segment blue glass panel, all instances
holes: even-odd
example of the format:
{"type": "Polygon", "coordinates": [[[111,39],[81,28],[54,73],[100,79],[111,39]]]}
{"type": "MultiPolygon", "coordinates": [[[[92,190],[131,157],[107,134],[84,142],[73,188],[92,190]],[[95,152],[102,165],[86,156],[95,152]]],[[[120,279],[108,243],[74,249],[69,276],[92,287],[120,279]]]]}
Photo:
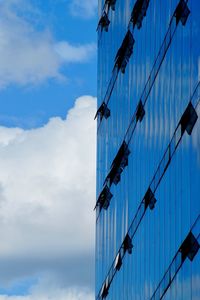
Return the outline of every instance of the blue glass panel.
{"type": "MultiPolygon", "coordinates": [[[[163,161],[162,158],[200,78],[200,43],[199,39],[200,21],[199,15],[200,3],[196,0],[183,1],[177,0],[164,1],[156,0],[150,0],[141,28],[130,29],[131,13],[137,0],[116,0],[114,12],[111,8],[108,13],[110,23],[107,31],[98,31],[98,107],[103,103],[110,81],[114,79],[112,71],[115,65],[115,57],[129,28],[132,32],[135,42],[132,54],[127,64],[124,74],[118,72],[109,100],[110,117],[98,121],[97,146],[97,197],[102,191],[106,177],[109,173],[113,161],[125,137],[130,124],[134,128],[129,135],[129,150],[128,165],[122,171],[120,181],[117,185],[113,183],[110,189],[113,196],[107,209],[97,210],[96,235],[96,300],[104,283],[114,260],[117,255],[140,204],[153,178],[152,190],[157,187],[155,197],[157,201],[153,210],[148,208],[134,235],[132,254],[125,254],[120,270],[116,272],[110,285],[108,291],[107,299],[114,300],[150,300],[179,247],[189,231],[200,212],[200,105],[195,106],[196,112],[199,117],[190,136],[186,131],[182,137],[181,125],[177,130],[173,141],[167,151],[163,161]],[[131,123],[139,102],[144,99],[145,114],[140,122],[131,123]],[[184,18],[187,6],[190,11],[185,25],[181,23],[181,19],[177,19],[177,6],[182,2],[183,7],[181,13],[184,18]],[[159,180],[166,165],[167,169],[160,182],[159,180]],[[161,168],[156,171],[161,160],[161,168]],[[173,159],[169,156],[174,152],[173,159]]],[[[200,299],[200,257],[199,252],[193,261],[186,261],[169,287],[163,299],[174,300],[193,300],[200,299]]],[[[99,19],[102,14],[105,0],[99,0],[99,19]]],[[[160,299],[160,292],[155,295],[155,299],[160,299]]],[[[200,96],[199,88],[196,95],[200,96]]],[[[165,285],[168,279],[161,284],[165,285]]]]}

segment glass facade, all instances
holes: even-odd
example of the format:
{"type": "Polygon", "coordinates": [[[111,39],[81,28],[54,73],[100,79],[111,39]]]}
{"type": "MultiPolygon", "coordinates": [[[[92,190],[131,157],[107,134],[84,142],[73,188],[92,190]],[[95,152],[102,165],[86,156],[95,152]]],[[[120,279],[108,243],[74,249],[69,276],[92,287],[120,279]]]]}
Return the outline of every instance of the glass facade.
{"type": "Polygon", "coordinates": [[[97,191],[96,214],[96,299],[125,300],[155,300],[159,299],[176,300],[200,300],[200,253],[199,249],[200,237],[200,82],[200,0],[115,0],[99,0],[98,51],[98,108],[96,116],[98,124],[97,137],[97,191]]]}

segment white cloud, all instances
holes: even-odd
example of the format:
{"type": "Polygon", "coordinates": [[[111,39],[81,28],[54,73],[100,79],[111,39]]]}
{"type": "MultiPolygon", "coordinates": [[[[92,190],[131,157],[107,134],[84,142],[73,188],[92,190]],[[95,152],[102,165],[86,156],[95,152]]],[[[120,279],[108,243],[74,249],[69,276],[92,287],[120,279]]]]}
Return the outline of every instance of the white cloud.
{"type": "Polygon", "coordinates": [[[94,43],[82,46],[82,45],[76,47],[71,45],[67,42],[59,42],[55,47],[55,49],[56,51],[64,61],[69,62],[73,61],[74,62],[78,62],[87,61],[89,57],[91,57],[96,51],[96,44],[94,43]]]}
{"type": "Polygon", "coordinates": [[[79,0],[72,0],[69,6],[70,7],[70,11],[73,16],[81,17],[85,19],[94,17],[97,12],[98,1],[96,0],[83,0],[85,1],[79,0]]]}
{"type": "Polygon", "coordinates": [[[0,283],[9,284],[18,279],[33,276],[40,273],[56,273],[61,283],[63,277],[65,286],[72,286],[76,284],[85,285],[85,281],[89,282],[93,273],[92,259],[94,251],[94,214],[93,209],[95,202],[95,166],[96,144],[96,125],[93,119],[96,108],[96,99],[90,96],[85,96],[77,99],[74,107],[69,111],[65,120],[58,118],[53,118],[42,128],[28,130],[0,127],[0,238],[1,242],[0,253],[0,283]]]}
{"type": "Polygon", "coordinates": [[[69,291],[57,290],[57,293],[52,295],[51,293],[49,296],[48,289],[46,293],[47,294],[41,295],[36,294],[24,296],[0,296],[0,300],[56,300],[54,299],[61,300],[93,300],[94,298],[94,296],[90,293],[89,293],[82,291],[73,291],[75,290],[69,291]]]}
{"type": "Polygon", "coordinates": [[[56,41],[48,29],[40,30],[36,30],[35,21],[36,20],[40,19],[40,13],[30,5],[29,1],[19,0],[9,0],[11,1],[2,0],[0,3],[0,65],[0,88],[1,88],[13,83],[21,85],[32,84],[37,84],[49,79],[59,79],[63,78],[60,69],[67,63],[71,63],[84,62],[89,60],[96,50],[93,43],[79,46],[73,45],[66,41],[56,41]]]}
{"type": "Polygon", "coordinates": [[[89,290],[84,288],[77,287],[73,288],[64,288],[54,284],[48,277],[41,280],[40,280],[38,284],[33,287],[28,295],[14,296],[0,295],[0,300],[56,300],[92,300],[95,298],[94,297],[93,293],[89,290]]]}
{"type": "Polygon", "coordinates": [[[23,129],[17,128],[12,128],[12,129],[4,127],[0,127],[0,147],[6,146],[11,143],[12,143],[12,141],[16,140],[19,135],[20,137],[23,131],[21,130],[23,129]]]}
{"type": "Polygon", "coordinates": [[[66,290],[56,290],[56,295],[55,293],[51,294],[49,294],[48,289],[47,289],[46,293],[41,295],[35,294],[35,293],[30,295],[24,296],[0,296],[0,300],[56,300],[54,299],[61,300],[92,300],[94,299],[94,295],[91,293],[83,291],[70,290],[64,291],[66,290]]]}

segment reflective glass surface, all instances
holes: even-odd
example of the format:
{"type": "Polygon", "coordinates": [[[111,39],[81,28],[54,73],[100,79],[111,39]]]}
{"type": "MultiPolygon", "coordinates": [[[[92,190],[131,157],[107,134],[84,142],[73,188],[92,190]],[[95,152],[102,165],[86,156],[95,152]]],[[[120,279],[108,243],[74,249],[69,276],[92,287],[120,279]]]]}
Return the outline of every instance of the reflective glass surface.
{"type": "MultiPolygon", "coordinates": [[[[179,0],[150,0],[149,4],[140,29],[134,28],[130,22],[132,10],[137,0],[116,0],[115,10],[110,9],[106,12],[110,22],[107,31],[98,29],[98,107],[102,104],[113,76],[116,55],[129,28],[132,32],[135,41],[132,54],[127,64],[124,74],[119,70],[109,98],[108,107],[111,115],[107,118],[98,118],[97,146],[97,199],[105,184],[105,180],[111,169],[112,163],[128,132],[128,147],[130,151],[128,158],[128,165],[124,169],[117,184],[112,184],[110,188],[112,195],[107,209],[96,207],[96,298],[97,300],[109,272],[135,216],[135,232],[131,227],[132,242],[133,246],[132,254],[125,253],[120,270],[116,272],[109,287],[106,299],[115,300],[150,300],[160,283],[165,285],[161,280],[172,262],[182,242],[184,241],[200,213],[200,91],[199,87],[195,90],[200,79],[200,0],[183,1],[188,5],[190,12],[185,24],[177,19],[175,13],[179,0]],[[191,99],[198,117],[190,134],[184,131],[180,121],[191,99]],[[156,206],[152,209],[144,207],[137,213],[149,187],[155,192],[156,206]],[[136,120],[137,107],[140,99],[144,105],[145,114],[141,122],[136,120]]],[[[200,300],[200,250],[192,261],[187,258],[164,295],[163,299],[174,300],[200,300]]],[[[99,0],[99,19],[104,8],[104,0],[99,0]]],[[[199,242],[200,226],[194,231],[199,242]]],[[[156,294],[157,299],[161,299],[161,295],[156,294]]]]}

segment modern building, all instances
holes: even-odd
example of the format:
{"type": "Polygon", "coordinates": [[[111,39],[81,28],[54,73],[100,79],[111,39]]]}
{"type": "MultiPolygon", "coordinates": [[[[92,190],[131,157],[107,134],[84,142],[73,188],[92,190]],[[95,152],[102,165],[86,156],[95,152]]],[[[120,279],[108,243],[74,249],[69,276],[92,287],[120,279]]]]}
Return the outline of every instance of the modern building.
{"type": "Polygon", "coordinates": [[[200,82],[200,0],[99,0],[98,49],[98,108],[96,116],[98,125],[97,134],[97,189],[96,212],[96,300],[104,299],[115,300],[155,300],[159,299],[178,300],[200,300],[200,253],[199,249],[200,237],[200,82]]]}

